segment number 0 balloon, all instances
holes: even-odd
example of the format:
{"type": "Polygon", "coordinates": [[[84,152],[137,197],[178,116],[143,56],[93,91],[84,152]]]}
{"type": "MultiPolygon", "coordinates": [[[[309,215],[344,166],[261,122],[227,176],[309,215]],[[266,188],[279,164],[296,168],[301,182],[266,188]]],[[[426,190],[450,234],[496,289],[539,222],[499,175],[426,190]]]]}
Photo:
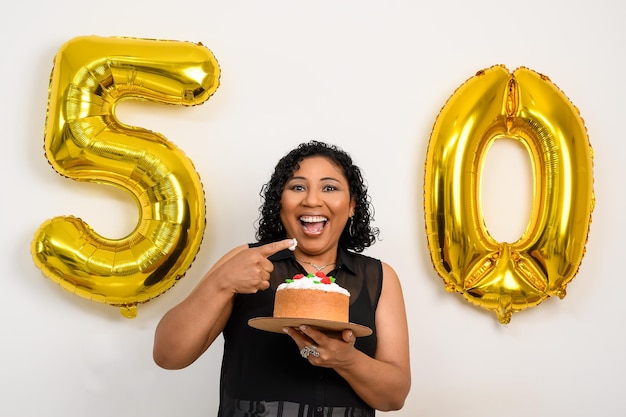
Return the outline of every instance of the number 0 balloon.
{"type": "Polygon", "coordinates": [[[502,66],[495,66],[479,72],[459,87],[444,106],[437,118],[430,138],[425,166],[424,199],[425,225],[429,249],[434,267],[443,280],[448,291],[460,293],[471,303],[495,313],[500,323],[507,324],[513,313],[537,305],[550,296],[565,297],[567,285],[577,273],[584,254],[594,203],[592,168],[592,152],[585,127],[577,109],[561,91],[546,77],[526,68],[519,68],[512,73],[502,66]],[[483,162],[491,144],[501,138],[515,139],[522,143],[531,157],[534,181],[534,198],[528,225],[521,237],[514,243],[496,242],[486,229],[479,198],[483,162]]]}
{"type": "Polygon", "coordinates": [[[62,46],[56,55],[50,81],[44,144],[46,158],[58,173],[72,179],[116,186],[129,192],[136,199],[139,209],[139,221],[133,232],[121,239],[107,239],[98,234],[86,223],[75,217],[55,217],[42,224],[35,235],[31,248],[34,261],[44,274],[67,290],[85,298],[119,307],[123,315],[130,318],[135,317],[137,304],[149,301],[173,286],[193,262],[201,243],[206,221],[204,195],[201,182],[190,160],[175,146],[160,134],[141,128],[124,125],[115,116],[115,107],[121,100],[134,99],[189,106],[204,103],[219,86],[220,69],[212,53],[202,45],[185,42],[127,38],[105,38],[89,36],[72,39],[62,46]]]}

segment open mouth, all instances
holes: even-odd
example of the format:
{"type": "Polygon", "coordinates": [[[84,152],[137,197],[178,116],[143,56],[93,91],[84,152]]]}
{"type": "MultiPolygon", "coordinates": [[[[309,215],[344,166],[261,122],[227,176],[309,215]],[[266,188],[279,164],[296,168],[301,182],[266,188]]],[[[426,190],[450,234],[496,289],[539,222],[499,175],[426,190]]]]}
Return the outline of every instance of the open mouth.
{"type": "Polygon", "coordinates": [[[328,222],[327,218],[323,216],[300,216],[300,222],[305,231],[309,233],[320,233],[328,222]]]}

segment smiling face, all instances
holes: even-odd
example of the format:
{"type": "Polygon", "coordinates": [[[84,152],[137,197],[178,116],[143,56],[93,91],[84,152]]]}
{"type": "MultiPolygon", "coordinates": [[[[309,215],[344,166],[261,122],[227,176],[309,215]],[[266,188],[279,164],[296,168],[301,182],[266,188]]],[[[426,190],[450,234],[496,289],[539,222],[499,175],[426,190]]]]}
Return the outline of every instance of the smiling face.
{"type": "Polygon", "coordinates": [[[354,213],[355,201],[351,198],[348,182],[340,167],[327,158],[320,156],[306,158],[300,162],[299,167],[285,184],[281,196],[281,207],[280,216],[288,237],[295,237],[299,243],[296,251],[325,262],[334,260],[340,236],[349,218],[354,213]]]}

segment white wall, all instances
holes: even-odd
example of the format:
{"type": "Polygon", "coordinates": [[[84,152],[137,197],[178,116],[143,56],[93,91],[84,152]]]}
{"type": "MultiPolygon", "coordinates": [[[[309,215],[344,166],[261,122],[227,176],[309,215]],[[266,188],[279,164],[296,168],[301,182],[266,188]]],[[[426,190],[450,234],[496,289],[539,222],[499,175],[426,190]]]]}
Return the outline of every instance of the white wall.
{"type": "MultiPolygon", "coordinates": [[[[0,88],[2,197],[1,201],[2,243],[0,378],[0,416],[208,416],[216,414],[221,344],[217,343],[196,363],[182,371],[161,371],[151,360],[152,334],[161,315],[186,296],[212,262],[232,246],[253,240],[260,189],[278,158],[302,140],[319,139],[337,143],[350,152],[368,179],[383,239],[367,252],[392,264],[402,278],[410,320],[413,386],[404,408],[393,416],[623,416],[626,373],[624,249],[626,196],[622,182],[626,174],[624,127],[625,6],[617,0],[504,2],[492,0],[423,2],[397,1],[124,1],[90,2],[65,0],[52,2],[21,1],[2,6],[0,88]],[[446,293],[430,262],[423,225],[422,181],[427,142],[437,114],[454,89],[480,69],[502,63],[512,70],[523,65],[549,76],[579,108],[586,123],[595,156],[594,180],[597,203],[584,261],[564,300],[550,299],[539,306],[514,315],[510,325],[499,325],[495,316],[464,301],[460,295],[446,293]],[[49,73],[58,47],[73,37],[90,34],[200,41],[213,51],[222,68],[221,87],[210,101],[193,109],[151,104],[125,104],[119,111],[123,121],[163,133],[193,160],[207,192],[208,226],[199,256],[175,288],[140,307],[136,320],[123,319],[116,308],[79,298],[41,275],[28,250],[35,230],[48,218],[69,213],[83,218],[105,237],[121,237],[132,230],[138,217],[132,200],[120,190],[68,180],[56,174],[45,159],[42,148],[49,73]]],[[[528,214],[510,200],[528,197],[528,171],[511,169],[507,178],[496,170],[487,171],[485,201],[493,234],[520,234],[528,214]]],[[[523,169],[527,156],[505,146],[496,151],[523,169]]]]}

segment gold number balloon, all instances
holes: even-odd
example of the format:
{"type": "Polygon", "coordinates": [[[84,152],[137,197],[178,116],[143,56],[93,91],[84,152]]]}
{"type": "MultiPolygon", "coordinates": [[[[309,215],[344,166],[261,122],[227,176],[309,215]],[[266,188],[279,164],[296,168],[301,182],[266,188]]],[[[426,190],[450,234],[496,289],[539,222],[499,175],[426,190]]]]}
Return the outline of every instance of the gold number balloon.
{"type": "Polygon", "coordinates": [[[592,168],[592,152],[585,127],[578,110],[560,90],[546,77],[523,67],[511,73],[503,66],[494,66],[477,73],[458,88],[443,107],[435,122],[428,147],[425,169],[424,195],[425,225],[429,249],[434,267],[443,280],[448,291],[460,293],[471,303],[496,313],[500,323],[507,324],[513,313],[537,305],[550,296],[565,297],[567,285],[577,273],[584,254],[594,203],[592,168]],[[514,139],[522,143],[531,157],[534,181],[534,198],[528,225],[521,237],[513,243],[495,241],[486,228],[479,198],[483,163],[490,146],[500,138],[514,139]]]}
{"type": "Polygon", "coordinates": [[[206,220],[204,194],[200,179],[192,163],[184,153],[160,134],[141,128],[124,125],[115,116],[116,104],[125,99],[148,100],[166,104],[197,105],[207,100],[218,89],[220,69],[212,53],[204,45],[185,42],[129,38],[86,36],[72,39],[62,46],[56,55],[50,81],[44,145],[46,158],[58,173],[72,179],[116,186],[129,192],[138,204],[139,218],[136,228],[126,237],[119,239],[105,239],[79,218],[70,216],[52,218],[41,225],[32,241],[31,250],[35,263],[45,275],[66,289],[85,298],[119,307],[122,314],[128,318],[136,317],[137,304],[146,302],[172,287],[193,262],[202,241],[206,220]]]}

